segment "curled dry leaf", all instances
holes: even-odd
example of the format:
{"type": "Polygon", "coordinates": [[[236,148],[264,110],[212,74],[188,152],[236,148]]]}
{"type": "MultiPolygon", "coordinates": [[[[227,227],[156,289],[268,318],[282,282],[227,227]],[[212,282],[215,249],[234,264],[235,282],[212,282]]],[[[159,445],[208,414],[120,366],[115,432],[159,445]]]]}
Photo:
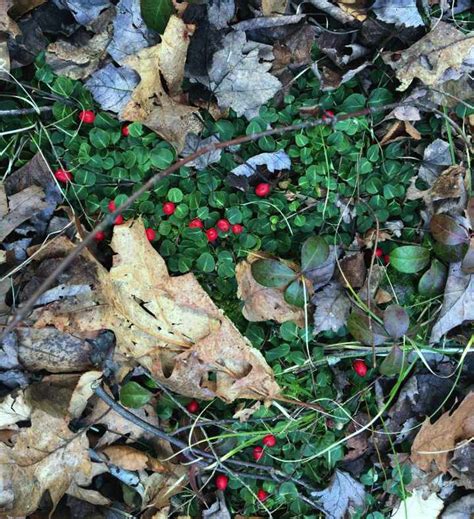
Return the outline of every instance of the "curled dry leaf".
{"type": "Polygon", "coordinates": [[[276,288],[268,288],[264,287],[255,281],[251,271],[251,264],[255,261],[262,258],[252,254],[245,260],[240,262],[236,267],[236,277],[238,285],[238,291],[237,296],[244,302],[244,306],[242,310],[243,315],[248,321],[257,322],[271,320],[281,323],[288,321],[293,321],[300,326],[304,326],[304,310],[289,304],[284,300],[284,291],[276,288]]]}
{"type": "Polygon", "coordinates": [[[0,404],[0,429],[10,428],[14,428],[16,423],[21,421],[28,420],[31,414],[31,405],[27,402],[25,400],[23,392],[19,392],[17,395],[7,395],[0,404]]]}
{"type": "Polygon", "coordinates": [[[102,375],[102,372],[98,371],[89,371],[83,374],[82,374],[74,390],[70,400],[68,410],[69,416],[73,419],[80,417],[85,409],[89,400],[94,393],[94,386],[98,381],[102,375]]]}
{"type": "Polygon", "coordinates": [[[402,52],[386,52],[382,54],[383,60],[395,70],[397,77],[401,83],[397,90],[405,91],[415,78],[419,78],[425,85],[434,87],[450,79],[458,79],[468,71],[467,63],[473,47],[474,39],[473,34],[465,34],[448,23],[440,21],[435,24],[433,30],[410,47],[402,52]]]}
{"type": "Polygon", "coordinates": [[[418,467],[427,472],[431,471],[435,474],[441,472],[446,473],[449,468],[449,461],[453,455],[453,450],[457,443],[463,440],[470,440],[474,435],[474,392],[470,392],[464,399],[456,410],[452,413],[448,411],[432,424],[429,418],[426,419],[414,440],[411,451],[411,459],[418,467]]]}
{"type": "Polygon", "coordinates": [[[312,298],[312,302],[315,307],[314,318],[314,333],[331,330],[335,332],[339,330],[347,321],[351,306],[350,301],[342,287],[338,282],[331,282],[320,291],[316,292],[312,298]]]}
{"type": "Polygon", "coordinates": [[[186,136],[190,133],[199,134],[203,126],[197,116],[198,109],[181,103],[180,97],[188,46],[194,29],[194,25],[186,25],[179,17],[172,15],[168,22],[160,44],[144,49],[134,55],[124,59],[123,63],[135,70],[139,74],[141,81],[133,92],[130,100],[121,112],[121,117],[126,120],[139,121],[156,132],[180,151],[185,145],[186,136]]]}
{"type": "Polygon", "coordinates": [[[89,261],[89,269],[97,272],[96,290],[88,294],[55,302],[35,312],[36,328],[55,326],[65,332],[84,333],[108,328],[115,333],[118,352],[146,367],[156,379],[172,390],[187,396],[205,399],[217,397],[230,401],[240,398],[271,398],[280,392],[273,373],[258,350],[254,349],[214,304],[192,274],[170,278],[164,261],[148,241],[141,221],[131,221],[126,225],[115,227],[111,246],[116,253],[112,270],[108,272],[87,254],[78,261],[89,261]]]}
{"type": "Polygon", "coordinates": [[[338,269],[337,276],[339,280],[344,287],[350,286],[354,288],[361,288],[364,283],[366,275],[366,268],[364,256],[364,253],[360,252],[345,257],[340,260],[338,264],[338,269]]]}
{"type": "Polygon", "coordinates": [[[14,517],[29,515],[37,509],[44,493],[48,491],[54,508],[65,493],[78,487],[84,487],[90,484],[94,475],[93,467],[88,454],[89,443],[85,433],[71,433],[64,418],[54,417],[39,409],[31,414],[31,427],[21,430],[16,437],[13,448],[0,441],[0,479],[2,483],[0,491],[1,510],[14,517]]]}

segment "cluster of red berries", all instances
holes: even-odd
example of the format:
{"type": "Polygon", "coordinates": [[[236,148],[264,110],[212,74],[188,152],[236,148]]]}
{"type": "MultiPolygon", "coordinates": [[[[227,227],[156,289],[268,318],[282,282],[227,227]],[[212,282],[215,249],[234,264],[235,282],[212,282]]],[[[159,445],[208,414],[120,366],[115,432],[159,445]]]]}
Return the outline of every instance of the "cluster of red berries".
{"type": "Polygon", "coordinates": [[[388,265],[390,262],[390,256],[387,254],[384,255],[383,250],[379,247],[377,247],[375,251],[375,256],[383,260],[384,264],[388,265]]]}
{"type": "MultiPolygon", "coordinates": [[[[218,474],[220,475],[217,475],[215,480],[216,488],[221,491],[225,491],[228,485],[229,480],[228,476],[227,476],[223,474],[218,474]]],[[[269,497],[269,494],[264,489],[260,488],[261,489],[258,489],[256,494],[259,501],[263,502],[264,501],[269,497]]]]}
{"type": "MultiPolygon", "coordinates": [[[[219,219],[216,224],[217,229],[214,227],[210,228],[205,231],[208,241],[212,243],[212,242],[216,241],[219,235],[217,230],[218,228],[221,232],[226,233],[232,230],[232,233],[237,235],[242,233],[244,229],[243,225],[237,224],[231,225],[227,219],[219,219]]],[[[197,228],[202,229],[204,228],[204,224],[200,218],[195,218],[189,222],[188,227],[191,228],[197,228]]]]}

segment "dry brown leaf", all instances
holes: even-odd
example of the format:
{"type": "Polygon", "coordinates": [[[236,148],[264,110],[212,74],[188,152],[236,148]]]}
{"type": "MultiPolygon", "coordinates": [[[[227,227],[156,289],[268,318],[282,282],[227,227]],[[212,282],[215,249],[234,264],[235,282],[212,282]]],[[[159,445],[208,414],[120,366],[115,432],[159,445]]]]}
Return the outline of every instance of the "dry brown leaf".
{"type": "Polygon", "coordinates": [[[68,411],[69,415],[72,419],[76,419],[80,417],[85,409],[89,400],[95,392],[93,388],[102,375],[102,371],[88,371],[81,376],[74,390],[69,403],[68,411]]]}
{"type": "Polygon", "coordinates": [[[379,288],[376,293],[374,301],[379,305],[381,305],[389,302],[393,300],[393,295],[381,288],[379,288]]]}
{"type": "Polygon", "coordinates": [[[151,474],[143,483],[144,487],[143,506],[160,509],[168,505],[171,497],[181,491],[187,482],[187,471],[186,467],[169,463],[168,470],[165,472],[151,474]]]}
{"type": "Polygon", "coordinates": [[[8,11],[13,7],[15,2],[12,0],[0,0],[0,33],[4,32],[12,35],[13,36],[17,36],[21,34],[21,32],[18,26],[14,20],[9,16],[8,11]]]}
{"type": "Polygon", "coordinates": [[[360,252],[342,258],[337,265],[338,268],[337,277],[341,284],[346,288],[350,286],[354,288],[359,288],[363,286],[366,275],[366,269],[364,253],[360,252]]]}
{"type": "Polygon", "coordinates": [[[373,229],[369,229],[361,239],[359,239],[359,245],[371,249],[374,247],[376,241],[378,243],[391,239],[392,237],[391,233],[383,230],[379,230],[373,229]]]}
{"type": "Polygon", "coordinates": [[[237,296],[244,302],[244,306],[242,310],[243,315],[248,321],[257,322],[271,320],[281,323],[288,321],[293,321],[299,326],[304,326],[304,310],[289,304],[284,300],[283,291],[273,288],[266,288],[256,282],[251,272],[251,263],[259,258],[259,256],[250,254],[246,260],[240,262],[236,267],[236,277],[238,285],[238,289],[237,296]]]}
{"type": "Polygon", "coordinates": [[[60,40],[50,44],[46,51],[46,61],[58,75],[63,75],[75,79],[85,79],[97,69],[101,61],[106,56],[106,48],[112,38],[107,28],[95,35],[84,45],[80,46],[76,46],[66,41],[60,40]]]}
{"type": "Polygon", "coordinates": [[[457,409],[453,412],[447,412],[440,417],[437,421],[432,424],[429,418],[426,419],[414,440],[411,451],[411,459],[413,463],[426,472],[430,471],[436,474],[440,472],[446,473],[449,468],[449,461],[453,455],[453,450],[457,443],[463,440],[468,440],[474,437],[474,391],[466,396],[457,409]]]}
{"type": "Polygon", "coordinates": [[[400,52],[386,52],[382,54],[382,59],[396,71],[396,75],[401,83],[397,90],[405,91],[415,78],[419,78],[425,85],[433,87],[451,79],[457,79],[463,72],[463,63],[468,57],[474,43],[474,34],[465,34],[449,23],[438,21],[434,26],[433,30],[410,47],[400,52]]]}
{"type": "Polygon", "coordinates": [[[186,134],[191,133],[199,134],[202,128],[202,124],[197,116],[199,109],[182,103],[180,98],[181,86],[184,76],[184,69],[190,37],[194,30],[194,26],[185,24],[178,16],[171,16],[164,33],[160,44],[144,49],[135,55],[128,58],[124,63],[136,71],[140,75],[141,81],[132,93],[132,97],[121,113],[121,117],[128,120],[141,122],[156,132],[175,147],[178,151],[182,150],[185,144],[186,134]]]}
{"type": "Polygon", "coordinates": [[[408,121],[397,120],[391,126],[383,137],[380,142],[381,145],[385,145],[392,142],[399,140],[408,136],[416,140],[421,140],[421,135],[417,129],[408,121]]]}
{"type": "Polygon", "coordinates": [[[367,0],[338,0],[336,3],[342,10],[346,12],[357,20],[361,22],[367,19],[368,4],[367,0]]]}
{"type": "Polygon", "coordinates": [[[124,469],[134,471],[143,470],[147,468],[148,461],[149,457],[146,453],[132,447],[125,445],[111,445],[99,451],[106,456],[108,461],[113,464],[124,469]]]}
{"type": "Polygon", "coordinates": [[[89,444],[85,433],[74,434],[68,428],[64,419],[54,417],[37,408],[31,415],[31,427],[23,429],[16,437],[14,446],[10,447],[0,442],[0,479],[1,483],[0,494],[1,512],[7,512],[10,517],[27,516],[36,510],[44,493],[48,491],[54,508],[67,491],[75,484],[82,487],[90,484],[94,473],[88,453],[89,444]]]}
{"type": "Polygon", "coordinates": [[[141,221],[131,221],[124,225],[115,227],[111,246],[116,253],[112,269],[109,273],[88,254],[79,259],[84,266],[85,256],[98,274],[96,290],[88,294],[58,301],[36,311],[33,319],[37,328],[54,326],[64,332],[84,333],[110,328],[115,333],[118,352],[148,368],[152,375],[170,389],[186,396],[204,399],[218,397],[230,402],[238,398],[271,398],[280,392],[272,371],[261,354],[238,331],[231,321],[217,308],[192,274],[170,277],[163,259],[148,241],[141,221]],[[211,374],[215,375],[215,381],[210,379],[211,374]]]}
{"type": "Polygon", "coordinates": [[[0,404],[0,429],[11,428],[9,429],[16,428],[15,424],[20,421],[29,420],[31,413],[31,407],[29,403],[25,401],[24,394],[25,393],[21,392],[16,395],[7,395],[0,404]]]}
{"type": "Polygon", "coordinates": [[[264,16],[281,15],[285,14],[289,0],[262,0],[262,4],[261,6],[262,12],[264,16]]]}

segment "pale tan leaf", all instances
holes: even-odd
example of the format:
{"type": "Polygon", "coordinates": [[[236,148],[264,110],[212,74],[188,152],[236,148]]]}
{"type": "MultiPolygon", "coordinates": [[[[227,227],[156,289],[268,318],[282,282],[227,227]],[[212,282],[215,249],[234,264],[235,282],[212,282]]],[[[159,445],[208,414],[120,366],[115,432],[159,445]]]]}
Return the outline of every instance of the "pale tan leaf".
{"type": "Polygon", "coordinates": [[[243,315],[248,321],[257,322],[271,320],[281,323],[288,321],[292,321],[300,326],[304,326],[304,310],[289,304],[284,300],[283,291],[273,288],[266,288],[256,282],[251,272],[251,263],[259,258],[255,255],[249,255],[248,260],[241,261],[236,267],[236,277],[238,285],[238,289],[237,296],[244,302],[244,306],[242,310],[243,315]]]}
{"type": "Polygon", "coordinates": [[[401,83],[397,90],[406,90],[415,78],[420,79],[425,85],[434,87],[452,78],[452,73],[460,75],[468,70],[463,70],[463,62],[468,59],[474,44],[474,37],[471,33],[465,34],[449,23],[438,21],[434,26],[433,30],[404,51],[396,52],[389,51],[382,54],[382,59],[396,71],[396,75],[401,83]]]}
{"type": "Polygon", "coordinates": [[[110,463],[124,469],[133,471],[144,470],[147,466],[149,457],[146,453],[127,445],[112,445],[101,450],[101,453],[105,455],[110,463]]]}
{"type": "Polygon", "coordinates": [[[88,453],[89,444],[85,433],[74,434],[69,430],[64,419],[54,417],[40,410],[35,410],[31,417],[31,427],[23,429],[16,437],[16,443],[12,448],[0,442],[0,480],[2,484],[0,491],[0,499],[3,510],[8,510],[8,514],[13,517],[28,515],[36,510],[44,493],[48,490],[54,508],[73,483],[79,479],[81,483],[90,484],[92,477],[92,466],[88,453]]]}
{"type": "Polygon", "coordinates": [[[437,519],[441,511],[444,507],[444,502],[434,493],[427,496],[424,496],[422,491],[415,489],[411,495],[404,500],[402,500],[396,510],[390,517],[393,519],[437,519]]]}
{"type": "Polygon", "coordinates": [[[474,392],[470,392],[464,399],[454,412],[447,412],[440,417],[436,422],[431,423],[429,418],[426,419],[414,440],[411,451],[411,459],[418,467],[427,472],[432,471],[435,475],[440,472],[447,473],[449,466],[449,461],[453,454],[453,450],[457,443],[463,440],[468,440],[474,436],[474,392]]]}
{"type": "Polygon", "coordinates": [[[70,400],[68,410],[69,414],[72,419],[78,418],[81,416],[87,405],[88,401],[94,393],[94,386],[102,375],[102,371],[88,371],[81,376],[75,388],[70,400]]]}
{"type": "Polygon", "coordinates": [[[288,0],[262,0],[262,5],[261,9],[264,16],[281,15],[285,14],[288,4],[288,0]]]}
{"type": "Polygon", "coordinates": [[[20,421],[28,420],[30,418],[31,410],[31,406],[25,400],[23,392],[21,392],[16,395],[7,395],[0,404],[0,429],[10,427],[20,421]]]}

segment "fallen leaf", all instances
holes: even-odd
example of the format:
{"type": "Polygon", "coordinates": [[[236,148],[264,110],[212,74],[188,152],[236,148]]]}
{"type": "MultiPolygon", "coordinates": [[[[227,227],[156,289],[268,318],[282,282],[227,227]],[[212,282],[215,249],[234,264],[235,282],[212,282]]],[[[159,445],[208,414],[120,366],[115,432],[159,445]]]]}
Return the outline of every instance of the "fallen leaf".
{"type": "Polygon", "coordinates": [[[281,323],[288,321],[292,321],[300,326],[304,326],[304,310],[289,304],[284,300],[284,294],[283,290],[272,288],[266,288],[256,282],[251,271],[251,264],[260,258],[256,255],[249,255],[247,259],[240,262],[236,267],[236,278],[238,286],[237,296],[244,302],[244,306],[242,310],[243,315],[248,321],[257,322],[271,320],[281,323]]]}
{"type": "MultiPolygon", "coordinates": [[[[80,46],[74,45],[64,40],[59,40],[51,44],[47,47],[45,56],[46,62],[57,74],[69,77],[73,79],[84,79],[90,76],[98,67],[100,62],[105,58],[106,48],[110,41],[111,37],[107,28],[95,35],[86,43],[80,46]]],[[[117,88],[114,82],[109,87],[117,88]]],[[[113,67],[110,63],[107,67],[113,67]]]]}
{"type": "Polygon", "coordinates": [[[367,19],[368,5],[367,0],[338,0],[337,5],[344,11],[353,17],[357,20],[361,22],[365,21],[367,19]]]}
{"type": "Polygon", "coordinates": [[[130,446],[124,445],[113,445],[103,448],[100,452],[107,457],[108,462],[109,462],[123,469],[133,471],[145,470],[147,468],[149,456],[144,452],[130,446]]]}
{"type": "MultiPolygon", "coordinates": [[[[189,133],[186,137],[186,142],[181,154],[184,158],[194,153],[199,149],[208,145],[219,142],[217,135],[212,135],[204,139],[199,136],[192,133],[189,133]]],[[[192,161],[187,163],[187,167],[192,167],[198,170],[203,170],[211,164],[219,162],[222,154],[222,149],[218,149],[204,154],[192,161]]]]}
{"type": "Polygon", "coordinates": [[[31,413],[31,406],[25,400],[23,392],[20,392],[15,395],[7,395],[0,404],[0,429],[11,428],[18,422],[29,420],[31,413]]]}
{"type": "Polygon", "coordinates": [[[456,484],[467,489],[474,490],[474,445],[469,441],[463,441],[458,443],[455,448],[452,459],[450,460],[449,473],[453,477],[456,484]]]}
{"type": "Polygon", "coordinates": [[[396,72],[397,77],[401,83],[397,90],[403,91],[407,89],[415,78],[420,79],[427,86],[436,87],[450,79],[457,79],[469,71],[469,67],[464,64],[468,62],[473,46],[474,36],[462,32],[449,23],[438,21],[429,33],[403,52],[383,52],[382,57],[384,62],[392,67],[396,72]]]}
{"type": "Polygon", "coordinates": [[[333,281],[324,287],[321,291],[315,292],[311,301],[315,307],[314,318],[314,334],[330,330],[335,332],[345,325],[350,311],[351,305],[350,301],[342,287],[339,283],[333,281]]]}
{"type": "Polygon", "coordinates": [[[4,79],[8,78],[8,74],[10,71],[10,59],[8,47],[8,35],[0,33],[0,79],[4,79]]]}
{"type": "Polygon", "coordinates": [[[234,16],[235,12],[235,4],[234,0],[209,0],[207,8],[207,14],[209,23],[217,29],[222,29],[226,28],[234,16]]]}
{"type": "Polygon", "coordinates": [[[98,18],[101,12],[108,8],[111,4],[109,0],[56,0],[57,3],[70,10],[77,22],[82,25],[88,25],[98,18]]]}
{"type": "Polygon", "coordinates": [[[393,123],[381,140],[379,144],[384,145],[407,137],[407,136],[415,140],[421,140],[421,134],[411,123],[407,121],[398,120],[393,123]]]}
{"type": "Polygon", "coordinates": [[[244,52],[247,42],[245,31],[235,31],[226,35],[222,43],[222,48],[214,54],[212,65],[209,71],[210,89],[216,97],[221,108],[232,108],[240,116],[244,116],[248,119],[258,115],[259,108],[276,94],[282,86],[279,80],[268,72],[272,64],[259,59],[259,52],[256,47],[246,53],[244,52]]]}
{"type": "Polygon", "coordinates": [[[219,492],[217,495],[217,500],[208,508],[203,510],[202,517],[204,519],[232,519],[228,509],[226,505],[225,499],[223,493],[219,492]]]}
{"type": "Polygon", "coordinates": [[[366,275],[366,269],[364,253],[360,252],[346,256],[339,261],[337,277],[341,284],[345,287],[361,288],[364,283],[366,275]]]}
{"type": "Polygon", "coordinates": [[[424,497],[423,492],[417,489],[415,489],[410,496],[400,502],[400,503],[396,510],[390,515],[391,519],[437,519],[441,511],[444,507],[444,501],[434,493],[430,494],[428,497],[424,497]]]}
{"type": "MultiPolygon", "coordinates": [[[[84,297],[61,300],[39,309],[34,317],[37,328],[55,326],[63,332],[88,333],[106,328],[114,331],[117,343],[116,350],[130,359],[134,359],[149,370],[154,377],[170,389],[187,396],[205,399],[219,397],[230,402],[238,398],[271,398],[279,392],[271,370],[258,350],[254,349],[214,304],[192,274],[176,277],[169,277],[165,263],[146,238],[142,221],[131,221],[124,225],[115,227],[111,246],[116,253],[112,270],[108,272],[87,254],[88,269],[96,269],[98,276],[95,292],[84,297]],[[215,381],[208,378],[211,373],[216,375],[215,381]]],[[[80,261],[84,265],[84,256],[80,261]]]]}
{"type": "Polygon", "coordinates": [[[395,304],[391,304],[384,310],[383,317],[384,325],[385,329],[389,334],[392,338],[396,339],[401,337],[406,334],[408,330],[410,322],[409,317],[405,309],[399,305],[395,304]]]}
{"type": "Polygon", "coordinates": [[[109,110],[116,113],[120,113],[130,101],[132,92],[139,82],[139,77],[136,72],[127,67],[117,67],[109,63],[104,67],[92,74],[85,84],[92,94],[96,102],[105,110],[109,110]]]}
{"type": "Polygon", "coordinates": [[[471,519],[474,512],[474,492],[464,496],[452,503],[447,506],[440,519],[471,519]]]}
{"type": "Polygon", "coordinates": [[[275,57],[272,67],[271,72],[277,75],[289,69],[298,69],[304,66],[310,65],[312,62],[311,50],[315,39],[316,31],[313,26],[305,24],[306,25],[299,26],[284,39],[278,39],[273,47],[273,53],[275,57]]]}
{"type": "Polygon", "coordinates": [[[314,290],[317,290],[328,284],[333,277],[336,265],[336,259],[338,252],[337,247],[331,245],[329,248],[330,250],[329,254],[326,260],[320,266],[306,271],[305,276],[312,282],[314,290]]]}
{"type": "Polygon", "coordinates": [[[446,473],[449,468],[449,461],[453,454],[453,449],[459,441],[471,439],[474,435],[474,392],[470,392],[464,399],[454,412],[446,412],[437,420],[432,424],[429,418],[426,419],[413,442],[411,450],[411,459],[413,463],[426,472],[432,472],[437,475],[439,472],[446,473]]]}
{"type": "Polygon", "coordinates": [[[146,26],[141,15],[140,4],[140,0],[120,0],[117,6],[117,14],[113,24],[114,28],[114,32],[112,40],[107,50],[111,57],[119,64],[123,64],[126,59],[145,48],[156,43],[157,38],[157,34],[146,26]]]}
{"type": "Polygon", "coordinates": [[[375,296],[374,300],[378,306],[379,305],[385,304],[393,300],[393,295],[386,291],[386,290],[379,288],[376,293],[375,296]]]}
{"type": "Polygon", "coordinates": [[[3,510],[8,511],[8,515],[15,517],[29,515],[37,509],[44,493],[48,491],[54,508],[65,493],[77,482],[80,486],[86,486],[92,482],[92,465],[88,452],[89,444],[85,433],[72,433],[63,418],[54,417],[40,410],[34,410],[31,416],[31,426],[20,431],[12,448],[0,442],[0,476],[3,483],[0,493],[3,510]]]}
{"type": "Polygon", "coordinates": [[[357,508],[364,508],[366,494],[363,485],[358,482],[347,473],[337,469],[331,479],[331,482],[327,488],[321,491],[311,493],[312,497],[316,498],[329,519],[343,519],[348,514],[353,514],[357,508]]]}
{"type": "Polygon", "coordinates": [[[89,400],[94,393],[94,386],[102,376],[102,371],[89,371],[81,375],[71,397],[68,408],[69,418],[76,419],[80,417],[85,409],[89,400]]]}
{"type": "Polygon", "coordinates": [[[180,103],[181,86],[184,76],[184,69],[190,37],[194,30],[194,26],[185,24],[181,19],[173,15],[169,20],[160,44],[142,50],[138,53],[123,60],[123,63],[134,69],[140,76],[140,82],[132,93],[131,98],[120,114],[121,118],[133,121],[138,121],[155,131],[180,151],[184,148],[186,137],[189,133],[199,134],[202,128],[202,124],[197,116],[199,109],[180,103]]]}
{"type": "Polygon", "coordinates": [[[288,4],[288,0],[261,0],[261,9],[264,16],[280,15],[284,15],[288,4]]]}
{"type": "Polygon", "coordinates": [[[379,20],[387,23],[394,24],[398,26],[402,25],[406,27],[417,27],[425,25],[416,5],[416,0],[376,0],[372,6],[371,9],[379,20]]]}
{"type": "Polygon", "coordinates": [[[443,304],[438,319],[434,325],[431,332],[430,342],[433,343],[439,341],[441,337],[457,326],[459,326],[465,322],[474,320],[474,275],[464,273],[461,267],[461,263],[452,263],[449,268],[448,278],[446,283],[443,304]]]}
{"type": "Polygon", "coordinates": [[[459,212],[465,208],[467,197],[465,180],[466,170],[463,166],[458,165],[454,165],[440,172],[438,178],[433,183],[428,195],[428,203],[432,208],[431,212],[438,213],[444,213],[449,211],[454,212],[459,212]]]}
{"type": "Polygon", "coordinates": [[[18,26],[14,20],[9,16],[8,11],[12,8],[14,4],[14,0],[0,0],[0,34],[2,32],[16,36],[22,34],[18,26]]]}

